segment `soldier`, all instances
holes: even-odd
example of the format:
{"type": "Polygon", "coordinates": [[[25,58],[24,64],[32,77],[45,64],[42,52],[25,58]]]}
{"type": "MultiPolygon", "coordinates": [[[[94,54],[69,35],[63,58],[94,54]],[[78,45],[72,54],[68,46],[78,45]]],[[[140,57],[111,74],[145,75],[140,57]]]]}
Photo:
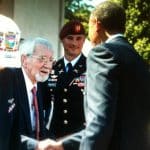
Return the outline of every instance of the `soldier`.
{"type": "Polygon", "coordinates": [[[48,123],[50,137],[57,138],[59,138],[67,135],[77,131],[83,128],[85,123],[83,108],[83,94],[84,82],[86,67],[86,57],[81,53],[82,49],[85,39],[85,31],[83,25],[78,21],[70,21],[62,27],[61,31],[59,36],[64,48],[64,54],[63,58],[60,58],[55,64],[53,68],[53,70],[48,80],[48,88],[49,88],[47,99],[51,99],[51,113],[54,112],[50,116],[48,123]],[[50,119],[52,116],[52,120],[50,119]],[[53,106],[54,103],[54,108],[53,106]]]}

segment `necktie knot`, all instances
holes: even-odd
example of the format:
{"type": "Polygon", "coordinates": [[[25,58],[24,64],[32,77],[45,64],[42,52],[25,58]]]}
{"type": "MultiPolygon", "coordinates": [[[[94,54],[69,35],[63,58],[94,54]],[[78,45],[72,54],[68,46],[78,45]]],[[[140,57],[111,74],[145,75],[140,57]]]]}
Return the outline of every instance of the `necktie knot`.
{"type": "Polygon", "coordinates": [[[37,93],[36,87],[34,86],[31,91],[32,91],[32,93],[35,97],[36,95],[36,91],[37,93]]]}

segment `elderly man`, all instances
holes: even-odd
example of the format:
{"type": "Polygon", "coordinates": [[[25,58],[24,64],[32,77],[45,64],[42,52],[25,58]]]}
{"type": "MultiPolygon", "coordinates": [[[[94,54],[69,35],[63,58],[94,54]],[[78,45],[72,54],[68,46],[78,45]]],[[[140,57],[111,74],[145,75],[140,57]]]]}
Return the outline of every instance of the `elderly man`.
{"type": "Polygon", "coordinates": [[[16,150],[20,148],[22,150],[25,149],[35,149],[37,142],[29,138],[34,138],[38,140],[45,138],[45,126],[43,116],[42,96],[41,94],[39,82],[43,82],[48,79],[49,74],[51,70],[53,61],[53,52],[51,44],[45,39],[41,38],[33,38],[35,39],[26,40],[22,43],[20,47],[21,59],[21,68],[4,68],[0,70],[0,100],[1,104],[0,117],[1,122],[0,129],[0,149],[10,150],[11,149],[16,150]],[[21,148],[19,142],[20,136],[21,134],[21,142],[22,140],[21,148]],[[13,142],[16,141],[16,143],[13,142]]]}

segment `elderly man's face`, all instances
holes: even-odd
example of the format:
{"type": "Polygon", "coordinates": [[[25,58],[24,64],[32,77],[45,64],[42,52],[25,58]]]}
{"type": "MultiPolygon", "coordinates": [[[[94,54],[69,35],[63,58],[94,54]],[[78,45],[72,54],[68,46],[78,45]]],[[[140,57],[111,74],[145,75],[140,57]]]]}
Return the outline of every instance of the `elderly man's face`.
{"type": "Polygon", "coordinates": [[[52,68],[53,58],[53,53],[45,46],[40,44],[35,47],[35,51],[33,55],[31,56],[22,56],[22,60],[23,66],[28,76],[31,80],[34,83],[39,82],[43,82],[48,79],[49,74],[52,68]]]}
{"type": "Polygon", "coordinates": [[[76,34],[78,35],[67,35],[64,39],[63,37],[62,41],[64,48],[66,56],[67,55],[75,58],[76,57],[80,54],[83,47],[84,42],[85,40],[85,36],[81,34],[76,34]]]}

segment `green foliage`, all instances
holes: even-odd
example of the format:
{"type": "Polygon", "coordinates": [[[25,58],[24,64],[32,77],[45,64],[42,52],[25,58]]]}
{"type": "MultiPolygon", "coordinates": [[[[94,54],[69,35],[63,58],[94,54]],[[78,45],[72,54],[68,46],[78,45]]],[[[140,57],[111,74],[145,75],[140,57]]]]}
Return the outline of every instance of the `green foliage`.
{"type": "Polygon", "coordinates": [[[134,46],[135,48],[144,59],[149,63],[150,63],[150,38],[149,40],[150,32],[150,26],[149,22],[150,18],[150,4],[149,2],[145,0],[144,2],[139,0],[128,1],[128,6],[126,10],[127,16],[127,22],[126,31],[126,35],[129,40],[134,46]]]}
{"type": "MultiPolygon", "coordinates": [[[[65,0],[65,22],[67,22],[67,21],[76,19],[80,20],[85,28],[86,32],[87,35],[88,33],[88,23],[90,12],[90,11],[93,7],[90,5],[84,2],[84,0],[65,0]]],[[[86,1],[90,1],[92,0],[88,0],[86,1]]]]}
{"type": "Polygon", "coordinates": [[[137,39],[137,40],[135,44],[134,45],[135,49],[139,51],[138,52],[150,65],[150,45],[149,38],[143,37],[145,38],[137,39]]]}

